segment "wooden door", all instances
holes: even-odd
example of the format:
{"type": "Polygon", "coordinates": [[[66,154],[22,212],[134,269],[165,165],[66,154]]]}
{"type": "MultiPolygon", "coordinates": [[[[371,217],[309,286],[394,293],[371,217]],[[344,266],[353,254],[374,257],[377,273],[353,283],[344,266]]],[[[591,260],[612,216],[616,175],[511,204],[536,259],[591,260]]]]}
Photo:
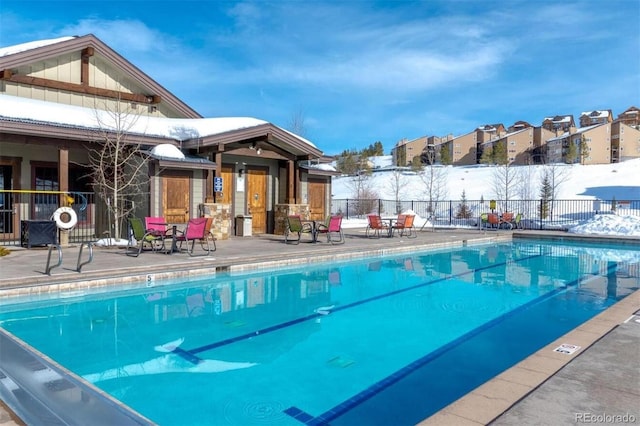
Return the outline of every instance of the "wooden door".
{"type": "Polygon", "coordinates": [[[221,175],[223,182],[223,186],[222,197],[216,199],[216,203],[232,204],[233,196],[233,180],[235,177],[233,167],[229,165],[223,165],[221,169],[221,175]]]}
{"type": "Polygon", "coordinates": [[[248,212],[252,217],[252,232],[257,234],[266,233],[267,226],[267,188],[268,168],[256,167],[251,168],[246,167],[246,178],[247,182],[246,189],[246,203],[248,212]]]}
{"type": "Polygon", "coordinates": [[[190,180],[189,176],[182,176],[172,175],[163,177],[163,215],[168,223],[175,224],[180,224],[187,223],[190,217],[190,180]]]}
{"type": "Polygon", "coordinates": [[[327,184],[322,180],[315,180],[309,179],[308,184],[308,198],[311,220],[320,220],[324,221],[326,219],[325,212],[325,205],[327,184]]]}

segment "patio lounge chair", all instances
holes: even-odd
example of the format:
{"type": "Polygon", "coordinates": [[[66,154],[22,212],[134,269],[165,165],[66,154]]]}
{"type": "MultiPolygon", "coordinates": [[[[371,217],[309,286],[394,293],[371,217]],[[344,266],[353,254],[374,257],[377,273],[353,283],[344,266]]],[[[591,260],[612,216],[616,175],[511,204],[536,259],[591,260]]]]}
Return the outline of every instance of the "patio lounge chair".
{"type": "Polygon", "coordinates": [[[209,242],[210,240],[208,233],[206,231],[206,227],[208,218],[195,218],[189,220],[185,230],[181,232],[177,231],[176,235],[165,235],[165,238],[175,238],[175,242],[179,244],[178,250],[183,252],[182,245],[186,241],[186,249],[183,249],[191,256],[205,256],[210,254],[211,250],[209,242]],[[204,253],[196,255],[194,252],[196,241],[199,241],[204,253]]]}
{"type": "Polygon", "coordinates": [[[342,220],[342,216],[335,215],[330,217],[327,225],[319,224],[317,227],[316,232],[319,234],[327,234],[327,242],[330,242],[332,244],[341,244],[345,242],[343,231],[341,227],[342,220]]]}
{"type": "Polygon", "coordinates": [[[164,217],[145,217],[145,230],[148,232],[153,232],[159,236],[165,236],[167,233],[169,228],[164,217]]]}
{"type": "Polygon", "coordinates": [[[287,217],[287,226],[285,230],[285,244],[293,241],[297,245],[300,241],[302,233],[307,233],[311,234],[312,242],[315,241],[314,231],[310,223],[302,223],[301,217],[298,215],[291,215],[287,217]],[[289,239],[289,234],[297,234],[297,239],[289,239]]]}
{"type": "Polygon", "coordinates": [[[210,241],[213,243],[213,249],[210,251],[216,251],[217,249],[215,241],[215,236],[211,230],[211,228],[213,224],[213,218],[209,218],[208,217],[205,225],[205,237],[210,241]]]}
{"type": "Polygon", "coordinates": [[[523,225],[521,221],[523,216],[522,213],[518,213],[515,218],[513,223],[515,229],[524,229],[523,225]]]}
{"type": "Polygon", "coordinates": [[[415,216],[413,215],[398,215],[398,218],[396,222],[392,227],[393,231],[398,231],[399,236],[405,236],[408,238],[416,238],[417,234],[415,231],[413,223],[415,216]]]}
{"type": "Polygon", "coordinates": [[[164,246],[164,241],[162,236],[158,234],[153,230],[150,231],[146,230],[141,219],[133,217],[127,219],[128,221],[132,238],[136,242],[135,246],[131,244],[131,240],[126,249],[126,255],[136,257],[138,257],[146,245],[150,250],[154,251],[162,250],[164,246]]]}
{"type": "Polygon", "coordinates": [[[480,227],[481,229],[485,229],[489,226],[488,217],[488,213],[482,213],[480,216],[480,227]]]}
{"type": "Polygon", "coordinates": [[[500,221],[498,214],[492,213],[491,213],[487,215],[489,227],[492,228],[499,229],[500,221]]]}
{"type": "Polygon", "coordinates": [[[385,223],[384,223],[379,215],[371,214],[367,216],[368,220],[368,225],[365,232],[366,236],[369,238],[373,237],[380,238],[380,231],[383,230],[389,236],[391,235],[389,226],[385,223]]]}

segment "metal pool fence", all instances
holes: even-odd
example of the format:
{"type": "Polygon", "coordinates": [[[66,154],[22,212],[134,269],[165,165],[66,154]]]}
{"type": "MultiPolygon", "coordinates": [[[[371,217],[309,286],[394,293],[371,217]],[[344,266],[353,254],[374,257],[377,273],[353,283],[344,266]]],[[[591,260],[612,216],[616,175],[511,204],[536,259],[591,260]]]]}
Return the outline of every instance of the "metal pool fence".
{"type": "Polygon", "coordinates": [[[614,214],[640,216],[640,200],[484,200],[402,201],[378,199],[332,199],[331,214],[342,214],[346,219],[365,218],[367,214],[393,215],[410,210],[422,218],[428,219],[434,227],[477,227],[481,213],[495,213],[510,212],[522,214],[521,226],[526,229],[549,230],[565,230],[593,217],[597,214],[614,214]]]}
{"type": "MultiPolygon", "coordinates": [[[[0,190],[0,245],[5,246],[29,245],[30,241],[36,245],[47,244],[53,231],[55,239],[56,228],[49,225],[54,212],[61,206],[60,198],[66,193],[51,191],[5,190],[0,190]]],[[[77,224],[69,231],[69,242],[78,243],[96,240],[96,216],[97,214],[94,193],[71,192],[66,203],[73,209],[77,217],[77,224]]]]}

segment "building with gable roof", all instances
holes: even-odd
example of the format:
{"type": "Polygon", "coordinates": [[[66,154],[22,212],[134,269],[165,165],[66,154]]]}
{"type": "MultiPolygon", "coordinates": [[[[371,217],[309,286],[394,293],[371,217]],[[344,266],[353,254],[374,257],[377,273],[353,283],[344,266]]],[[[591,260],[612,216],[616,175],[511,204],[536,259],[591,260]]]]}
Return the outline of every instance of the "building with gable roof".
{"type": "MultiPolygon", "coordinates": [[[[313,219],[324,219],[329,212],[332,169],[319,166],[324,154],[313,143],[269,122],[246,117],[204,118],[188,105],[93,35],[80,37],[67,37],[0,48],[0,184],[3,196],[0,233],[6,238],[16,237],[21,219],[48,219],[55,205],[35,207],[17,206],[9,191],[27,190],[31,191],[92,192],[92,182],[87,179],[88,150],[100,141],[99,132],[111,134],[121,132],[132,145],[149,154],[146,173],[149,178],[148,191],[134,199],[138,216],[163,216],[171,223],[186,223],[188,219],[206,213],[214,216],[215,232],[220,239],[232,234],[236,215],[252,215],[252,233],[282,232],[287,213],[298,213],[313,219]],[[119,130],[107,117],[115,111],[124,111],[137,122],[119,130]],[[180,154],[168,156],[155,148],[166,145],[175,146],[180,154]]],[[[104,201],[96,200],[79,218],[88,226],[94,226],[96,237],[106,228],[104,201]]]]}
{"type": "Polygon", "coordinates": [[[591,126],[596,124],[611,123],[613,120],[613,115],[611,110],[597,110],[589,112],[582,112],[579,119],[580,123],[580,127],[586,127],[591,126]]]}
{"type": "Polygon", "coordinates": [[[640,130],[640,109],[634,106],[631,106],[626,110],[618,115],[617,120],[621,122],[626,125],[633,127],[640,130]]]}
{"type": "Polygon", "coordinates": [[[572,128],[576,128],[573,115],[555,115],[557,116],[543,118],[542,126],[543,128],[553,132],[555,132],[556,136],[562,133],[567,132],[572,128]]]}

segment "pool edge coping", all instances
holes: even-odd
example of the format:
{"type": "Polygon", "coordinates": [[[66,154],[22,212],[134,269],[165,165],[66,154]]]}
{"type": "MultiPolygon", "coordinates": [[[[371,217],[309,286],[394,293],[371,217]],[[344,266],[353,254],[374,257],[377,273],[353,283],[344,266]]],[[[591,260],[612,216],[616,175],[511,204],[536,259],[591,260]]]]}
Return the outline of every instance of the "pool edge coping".
{"type": "Polygon", "coordinates": [[[83,295],[87,291],[107,291],[116,286],[123,290],[134,289],[144,286],[149,287],[159,287],[170,284],[170,280],[181,279],[190,279],[225,272],[236,274],[285,267],[296,267],[331,261],[350,261],[370,257],[391,256],[404,253],[428,251],[485,244],[512,240],[511,234],[497,234],[492,236],[484,235],[472,236],[461,240],[394,247],[385,247],[356,252],[341,252],[330,254],[321,253],[316,255],[304,254],[298,257],[280,258],[271,255],[258,257],[254,262],[237,259],[229,260],[215,265],[207,264],[207,260],[193,264],[171,264],[166,266],[167,270],[163,272],[150,272],[144,267],[135,267],[122,269],[116,274],[114,270],[97,271],[78,278],[67,276],[48,276],[25,280],[18,285],[4,286],[0,283],[0,304],[7,299],[23,298],[20,303],[35,301],[42,297],[48,297],[56,293],[66,292],[70,297],[83,295]],[[153,285],[147,285],[151,280],[153,285]]]}
{"type": "Polygon", "coordinates": [[[470,425],[486,425],[494,421],[532,393],[567,365],[637,312],[640,307],[640,290],[636,290],[599,314],[545,346],[528,357],[479,386],[432,415],[418,423],[419,426],[454,424],[461,426],[470,425]],[[561,354],[553,350],[564,343],[575,344],[582,348],[571,354],[561,354]],[[496,397],[493,388],[510,384],[507,396],[496,397]]]}

